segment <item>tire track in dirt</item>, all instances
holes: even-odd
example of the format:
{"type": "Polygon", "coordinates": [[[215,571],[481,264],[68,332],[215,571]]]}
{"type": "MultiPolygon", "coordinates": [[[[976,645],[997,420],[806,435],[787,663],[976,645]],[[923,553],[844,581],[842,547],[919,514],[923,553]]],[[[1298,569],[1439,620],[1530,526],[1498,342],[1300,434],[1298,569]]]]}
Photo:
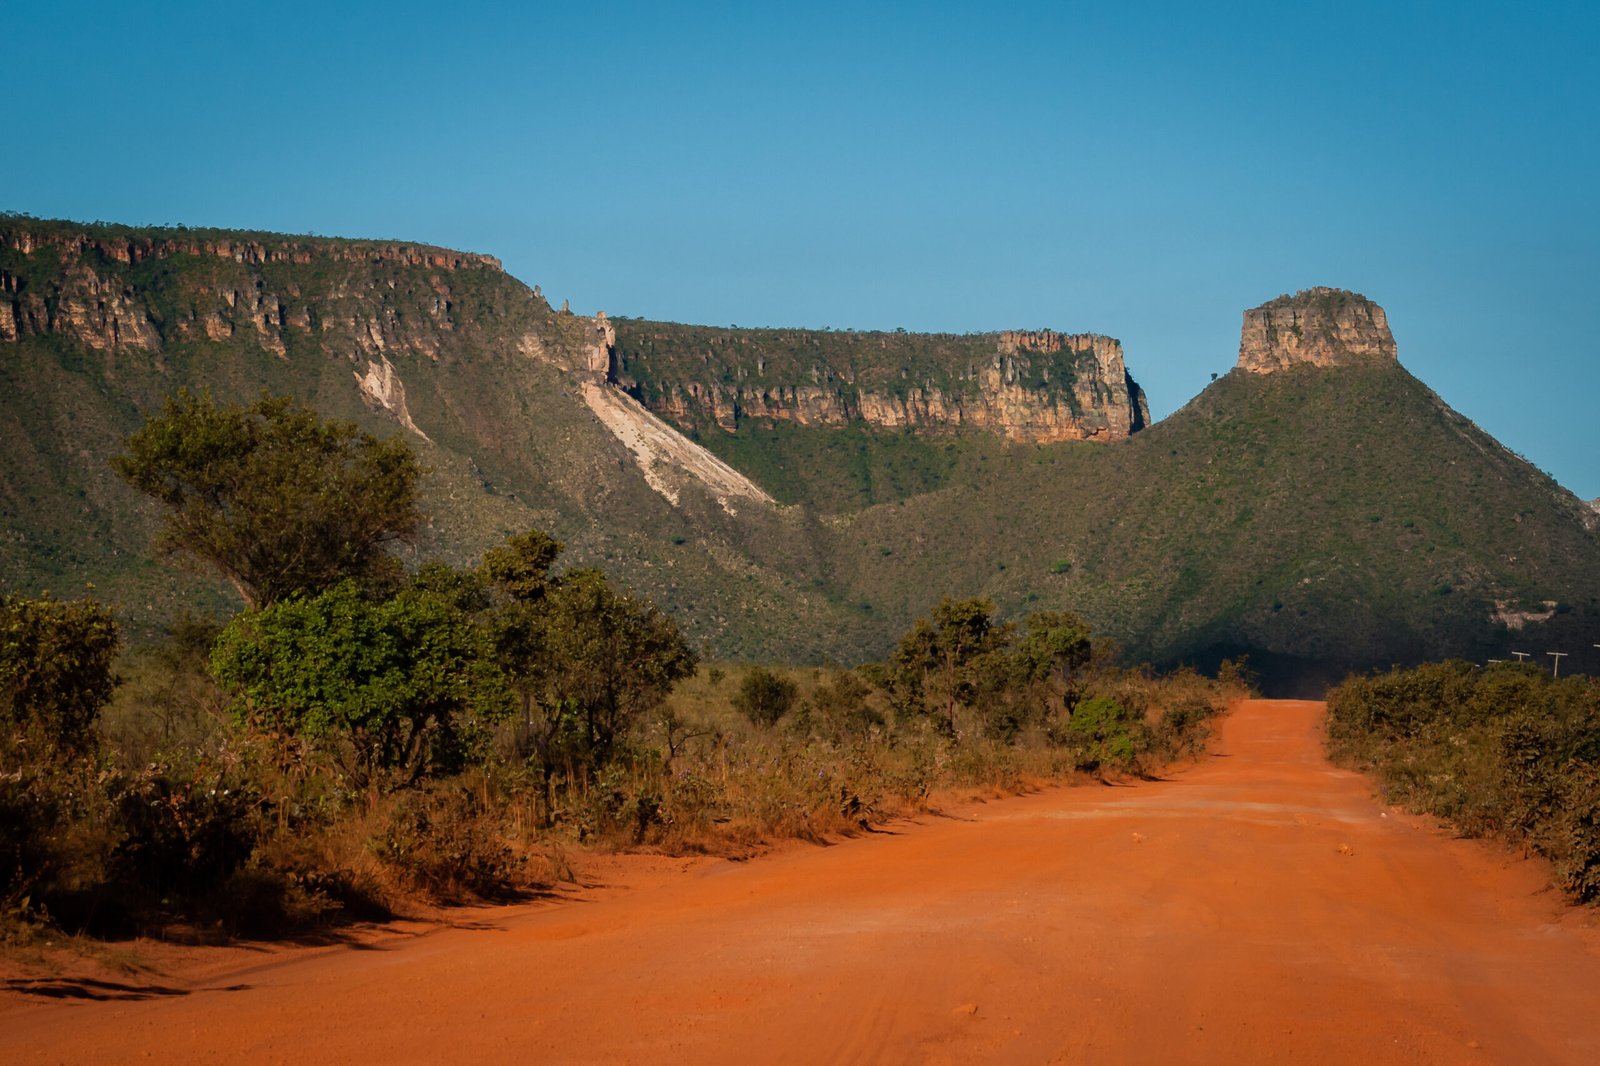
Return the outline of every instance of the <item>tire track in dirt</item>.
{"type": "Polygon", "coordinates": [[[1444,834],[1374,803],[1366,779],[1329,766],[1321,756],[1321,703],[1246,700],[1224,719],[1211,756],[1161,782],[1054,790],[932,818],[829,848],[795,847],[746,865],[708,860],[656,864],[567,904],[482,909],[468,927],[354,951],[297,952],[247,970],[209,972],[179,994],[134,1001],[43,1003],[16,994],[0,1000],[0,1062],[230,1061],[847,1062],[1600,1062],[1600,932],[1591,913],[1568,909],[1544,883],[1544,868],[1444,834]]]}

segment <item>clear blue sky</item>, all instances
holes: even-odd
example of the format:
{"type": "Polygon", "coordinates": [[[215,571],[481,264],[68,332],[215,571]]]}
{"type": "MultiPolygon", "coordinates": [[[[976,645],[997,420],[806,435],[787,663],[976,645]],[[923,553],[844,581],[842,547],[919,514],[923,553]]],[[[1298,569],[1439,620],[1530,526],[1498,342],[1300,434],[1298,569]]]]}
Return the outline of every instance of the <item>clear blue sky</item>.
{"type": "Polygon", "coordinates": [[[1283,292],[1323,283],[1360,290],[1387,307],[1403,363],[1461,411],[1585,498],[1600,497],[1600,4],[1363,3],[878,5],[339,3],[257,5],[0,2],[6,61],[0,207],[50,217],[242,227],[417,240],[493,253],[517,276],[578,309],[719,324],[970,330],[1045,326],[1118,335],[1158,417],[1181,405],[1235,358],[1240,311],[1283,292]]]}

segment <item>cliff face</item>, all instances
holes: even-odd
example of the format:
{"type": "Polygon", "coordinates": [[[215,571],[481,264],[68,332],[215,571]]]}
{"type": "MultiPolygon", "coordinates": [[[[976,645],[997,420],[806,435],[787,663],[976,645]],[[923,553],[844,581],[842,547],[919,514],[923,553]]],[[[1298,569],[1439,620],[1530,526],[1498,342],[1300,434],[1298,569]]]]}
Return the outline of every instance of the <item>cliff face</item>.
{"type": "Polygon", "coordinates": [[[607,320],[558,311],[491,258],[412,244],[74,223],[0,214],[0,451],[0,588],[16,591],[81,589],[87,581],[126,610],[130,630],[148,634],[179,608],[224,614],[238,607],[208,573],[156,565],[148,551],[160,515],[116,476],[107,460],[164,398],[182,386],[234,403],[270,390],[381,435],[405,434],[428,470],[420,488],[429,523],[419,536],[417,556],[467,564],[509,533],[537,526],[565,543],[568,566],[600,565],[624,584],[674,612],[696,643],[716,642],[729,656],[771,658],[746,617],[787,628],[782,643],[817,646],[865,625],[855,614],[796,582],[819,569],[807,517],[774,508],[763,490],[606,383],[613,335],[607,320]]]}
{"type": "Polygon", "coordinates": [[[1358,293],[1324,287],[1318,287],[1277,298],[1245,312],[1237,367],[1255,373],[1267,373],[1294,365],[1335,366],[1370,360],[1396,362],[1396,345],[1382,308],[1358,293]]]}
{"type": "Polygon", "coordinates": [[[455,274],[501,272],[499,261],[491,257],[408,244],[232,235],[122,233],[116,228],[90,229],[24,220],[0,228],[0,342],[54,334],[97,351],[156,351],[171,343],[192,339],[220,342],[238,337],[282,357],[295,334],[351,341],[356,353],[375,359],[400,350],[438,356],[441,336],[458,327],[455,274]],[[403,268],[423,287],[416,293],[401,288],[392,268],[403,268]],[[391,268],[384,285],[374,288],[363,283],[371,267],[391,268]]]}
{"type": "Polygon", "coordinates": [[[725,329],[621,320],[612,345],[610,375],[654,412],[688,430],[712,423],[731,433],[748,419],[828,427],[856,424],[927,432],[978,430],[1021,442],[1044,443],[1072,440],[1120,441],[1149,423],[1148,403],[1127,371],[1120,342],[1107,337],[1046,331],[969,335],[725,329]]]}

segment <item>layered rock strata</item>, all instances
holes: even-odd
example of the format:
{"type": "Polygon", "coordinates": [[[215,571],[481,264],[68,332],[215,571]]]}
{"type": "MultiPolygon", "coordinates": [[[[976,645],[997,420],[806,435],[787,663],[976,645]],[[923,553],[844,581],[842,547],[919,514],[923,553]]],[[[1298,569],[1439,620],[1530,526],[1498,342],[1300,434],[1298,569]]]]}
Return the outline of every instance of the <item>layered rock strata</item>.
{"type": "Polygon", "coordinates": [[[621,348],[613,337],[610,376],[657,414],[686,429],[713,423],[730,433],[750,419],[815,427],[858,425],[926,432],[970,430],[994,433],[1019,442],[1042,443],[1077,440],[1120,441],[1149,423],[1145,394],[1128,373],[1121,344],[1110,337],[1043,330],[965,336],[777,330],[725,331],[660,323],[624,322],[621,348]]]}
{"type": "Polygon", "coordinates": [[[0,226],[0,341],[17,341],[30,336],[60,335],[96,351],[161,350],[168,342],[190,340],[225,342],[238,337],[282,358],[295,334],[353,340],[355,354],[377,361],[390,352],[409,351],[437,357],[441,336],[458,328],[454,274],[464,271],[502,272],[497,258],[419,245],[347,240],[209,234],[180,230],[119,235],[113,230],[21,220],[0,226]],[[359,273],[325,278],[327,283],[310,290],[302,282],[317,266],[419,268],[426,291],[398,293],[391,279],[385,291],[359,287],[369,278],[359,273]]]}

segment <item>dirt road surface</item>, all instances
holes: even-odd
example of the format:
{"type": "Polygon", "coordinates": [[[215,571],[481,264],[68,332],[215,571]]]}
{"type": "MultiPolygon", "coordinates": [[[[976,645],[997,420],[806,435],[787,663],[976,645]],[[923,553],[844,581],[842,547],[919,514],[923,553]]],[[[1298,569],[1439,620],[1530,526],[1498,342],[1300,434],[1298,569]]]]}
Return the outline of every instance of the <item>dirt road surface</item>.
{"type": "Polygon", "coordinates": [[[108,999],[52,999],[22,981],[0,998],[0,1062],[174,1062],[1037,1063],[1323,1062],[1340,1063],[1600,1063],[1600,933],[1593,914],[1564,907],[1539,866],[1442,833],[1375,803],[1367,779],[1330,767],[1321,756],[1321,703],[1249,700],[1224,719],[1212,755],[1160,782],[1053,790],[912,823],[831,847],[799,846],[749,863],[664,859],[619,867],[623,881],[563,903],[477,910],[457,928],[350,949],[291,950],[250,968],[78,989],[108,999]]]}

